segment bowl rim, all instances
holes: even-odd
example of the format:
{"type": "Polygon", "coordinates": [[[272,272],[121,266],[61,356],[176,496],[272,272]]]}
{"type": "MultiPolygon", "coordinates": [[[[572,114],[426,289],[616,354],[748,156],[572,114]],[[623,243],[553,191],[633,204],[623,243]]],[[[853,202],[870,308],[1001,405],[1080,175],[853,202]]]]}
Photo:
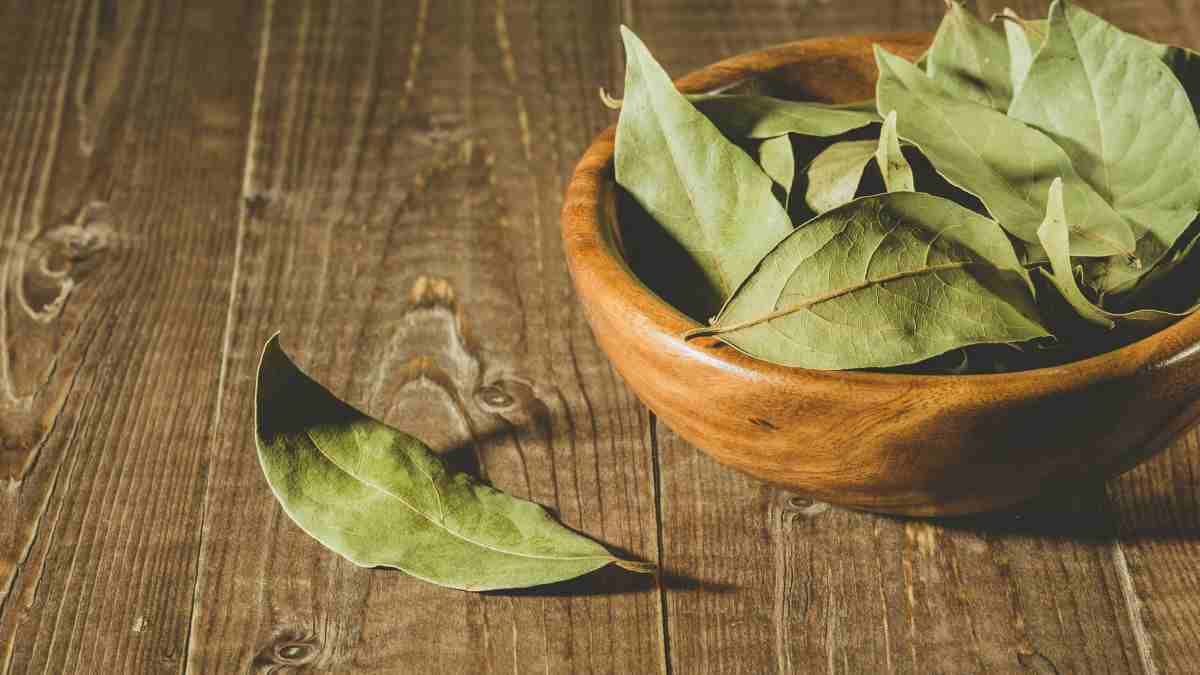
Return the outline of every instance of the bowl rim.
{"type": "MultiPolygon", "coordinates": [[[[1006,373],[954,374],[885,373],[859,370],[820,370],[786,366],[757,359],[730,347],[714,337],[683,340],[681,333],[702,325],[665,301],[634,274],[619,252],[619,231],[610,233],[602,213],[617,188],[612,169],[616,124],[599,133],[584,153],[568,183],[561,219],[564,249],[578,293],[603,301],[606,311],[619,312],[624,318],[636,317],[660,345],[698,365],[702,363],[746,377],[767,377],[776,381],[817,380],[867,385],[904,387],[946,386],[998,393],[997,389],[1034,388],[1044,393],[1077,389],[1109,378],[1167,366],[1200,353],[1200,312],[1191,313],[1164,329],[1114,350],[1064,364],[1006,373]]],[[[875,43],[891,46],[928,46],[933,34],[926,32],[886,32],[803,39],[740,54],[716,62],[675,80],[678,89],[689,94],[729,87],[768,71],[798,61],[797,56],[810,49],[870,52],[875,43]]]]}

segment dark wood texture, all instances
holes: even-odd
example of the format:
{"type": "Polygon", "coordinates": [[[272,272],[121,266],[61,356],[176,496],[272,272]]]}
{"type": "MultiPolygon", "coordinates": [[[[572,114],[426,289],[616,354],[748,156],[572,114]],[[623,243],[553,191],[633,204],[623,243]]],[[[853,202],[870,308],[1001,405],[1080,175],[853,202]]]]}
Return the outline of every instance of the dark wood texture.
{"type": "MultiPolygon", "coordinates": [[[[6,35],[0,54],[0,384],[0,673],[329,671],[348,672],[1191,672],[1200,660],[1200,441],[1194,431],[1160,456],[1104,486],[1080,485],[1015,513],[941,522],[879,517],[811,503],[717,465],[647,413],[599,352],[571,288],[557,230],[563,192],[577,158],[614,116],[595,101],[598,85],[618,89],[623,65],[615,25],[628,22],[675,74],[769,44],[825,34],[932,29],[942,10],[940,0],[781,3],[765,0],[447,1],[8,0],[0,8],[6,35]],[[549,505],[567,522],[632,555],[663,562],[662,582],[610,570],[542,592],[473,595],[435,588],[393,572],[358,569],[315,544],[283,515],[260,476],[249,425],[254,365],[261,344],[276,329],[298,361],[346,399],[417,434],[500,487],[549,505]]],[[[1082,3],[1146,35],[1200,47],[1200,7],[1194,2],[1096,0],[1082,3]]]]}

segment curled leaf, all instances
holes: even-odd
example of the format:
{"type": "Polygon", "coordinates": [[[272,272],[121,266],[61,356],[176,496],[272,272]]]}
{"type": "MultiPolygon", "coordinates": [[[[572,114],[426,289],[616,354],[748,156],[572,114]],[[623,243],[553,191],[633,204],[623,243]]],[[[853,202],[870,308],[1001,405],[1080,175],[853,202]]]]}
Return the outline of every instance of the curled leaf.
{"type": "Polygon", "coordinates": [[[896,130],[897,114],[893,109],[885,119],[875,156],[888,192],[915,191],[912,169],[902,152],[896,130]]]}
{"type": "Polygon", "coordinates": [[[1107,311],[1090,300],[1079,287],[1070,257],[1068,239],[1068,226],[1064,209],[1062,183],[1060,179],[1054,179],[1048,195],[1046,217],[1038,232],[1040,242],[1049,257],[1052,272],[1042,271],[1076,312],[1087,321],[1108,329],[1127,323],[1136,323],[1158,328],[1168,324],[1179,318],[1180,314],[1148,309],[1137,310],[1122,314],[1107,311]]]}
{"type": "Polygon", "coordinates": [[[928,53],[927,74],[951,95],[1002,111],[1006,110],[1012,95],[1008,46],[1004,36],[958,2],[948,0],[947,12],[940,24],[928,53]]]}
{"type": "Polygon", "coordinates": [[[763,170],[771,179],[782,196],[781,200],[786,210],[790,199],[790,194],[795,178],[796,162],[791,141],[788,135],[784,135],[763,140],[757,148],[758,161],[763,170]]]}
{"type": "Polygon", "coordinates": [[[1125,289],[1160,259],[1198,214],[1200,203],[1200,163],[1196,159],[1196,149],[1200,147],[1200,129],[1186,91],[1167,65],[1140,39],[1118,30],[1094,15],[1060,0],[1051,5],[1048,38],[1035,58],[1019,95],[1013,100],[1010,115],[1045,132],[1065,150],[1078,174],[1131,225],[1136,239],[1136,255],[1143,267],[1103,261],[1088,272],[1094,286],[1103,293],[1125,289]]]}
{"type": "Polygon", "coordinates": [[[440,459],[416,438],[376,421],[344,403],[298,369],[273,337],[266,343],[259,366],[255,410],[256,438],[260,462],[269,485],[288,516],[309,535],[357,565],[394,567],[423,580],[443,586],[474,591],[532,586],[566,580],[613,563],[636,571],[649,571],[645,563],[618,560],[599,544],[558,524],[541,506],[503,494],[465,474],[449,472],[440,459]]]}
{"type": "Polygon", "coordinates": [[[1002,13],[994,16],[992,20],[999,19],[1004,20],[1004,27],[1009,53],[1011,88],[1014,95],[1019,91],[1027,75],[1035,55],[1045,38],[1045,21],[1026,21],[1010,8],[1005,8],[1002,13]]]}
{"type": "Polygon", "coordinates": [[[854,199],[867,165],[874,156],[878,146],[877,141],[865,140],[861,141],[839,141],[822,150],[805,168],[805,183],[804,200],[806,205],[813,213],[820,214],[838,207],[854,199]]]}
{"type": "Polygon", "coordinates": [[[916,145],[949,182],[977,196],[1004,229],[1024,241],[1034,243],[1045,212],[1045,195],[1054,176],[1063,177],[1072,223],[1072,250],[1079,256],[1133,255],[1135,242],[1131,227],[1075,171],[1067,154],[1047,136],[995,110],[953,97],[910,63],[876,45],[875,51],[880,74],[877,86],[878,110],[897,110],[899,137],[916,145]]]}
{"type": "Polygon", "coordinates": [[[628,59],[623,103],[616,134],[615,167],[617,180],[691,257],[702,271],[712,311],[737,287],[763,255],[792,229],[791,219],[772,193],[772,181],[752,158],[726,138],[695,106],[684,97],[638,38],[629,29],[621,27],[628,59]]]}
{"type": "Polygon", "coordinates": [[[828,369],[883,367],[914,363],[965,345],[994,342],[1020,342],[1049,335],[1034,306],[1031,282],[999,225],[946,199],[922,193],[898,192],[858,199],[805,223],[774,248],[730,299],[712,327],[695,331],[689,336],[714,335],[751,356],[789,366],[828,369]]]}

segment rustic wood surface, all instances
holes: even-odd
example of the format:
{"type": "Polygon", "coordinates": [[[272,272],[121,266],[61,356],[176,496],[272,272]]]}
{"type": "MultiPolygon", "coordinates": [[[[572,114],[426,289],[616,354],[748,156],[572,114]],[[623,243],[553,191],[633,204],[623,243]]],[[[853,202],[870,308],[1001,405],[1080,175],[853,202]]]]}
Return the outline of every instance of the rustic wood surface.
{"type": "MultiPolygon", "coordinates": [[[[1012,513],[937,522],[880,517],[808,503],[722,468],[656,422],[611,371],[579,313],[561,254],[557,218],[566,177],[591,138],[615,118],[596,101],[596,87],[619,85],[623,64],[614,26],[631,24],[674,74],[772,43],[821,34],[932,28],[942,12],[942,0],[849,2],[745,0],[448,1],[178,0],[7,2],[0,6],[0,256],[0,672],[230,672],[296,670],[355,672],[620,672],[1189,673],[1200,665],[1200,437],[1195,430],[1152,461],[1111,482],[1056,495],[1012,513]],[[609,570],[554,588],[518,593],[468,594],[430,586],[394,572],[361,570],[320,547],[283,516],[261,477],[253,450],[250,410],[257,349],[275,329],[299,362],[338,393],[373,414],[413,431],[504,490],[545,503],[567,523],[667,570],[660,581],[609,570]]],[[[1080,3],[1148,36],[1200,48],[1200,2],[1095,0],[1080,3]]],[[[1015,10],[1032,13],[1040,2],[1014,1],[1015,10]]],[[[1004,3],[979,1],[985,15],[1004,3]]]]}

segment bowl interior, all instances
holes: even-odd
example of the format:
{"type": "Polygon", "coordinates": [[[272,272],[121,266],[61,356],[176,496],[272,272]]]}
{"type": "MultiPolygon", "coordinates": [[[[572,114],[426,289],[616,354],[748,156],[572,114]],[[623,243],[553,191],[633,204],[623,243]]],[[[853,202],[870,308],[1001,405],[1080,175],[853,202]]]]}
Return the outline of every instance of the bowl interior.
{"type": "MultiPolygon", "coordinates": [[[[679,80],[680,89],[692,93],[760,94],[789,100],[844,103],[873,99],[877,73],[870,49],[848,49],[843,53],[823,53],[820,59],[789,60],[787,44],[764,52],[774,57],[752,61],[736,57],[679,80]]],[[[607,224],[618,251],[636,278],[664,302],[699,323],[706,323],[722,299],[712,297],[704,286],[693,282],[702,275],[693,260],[633,198],[613,181],[614,219],[607,224]]],[[[1051,351],[1019,354],[1004,345],[980,345],[967,348],[977,361],[1000,364],[1005,372],[1025,371],[1066,364],[1113,351],[1146,337],[1148,333],[1089,332],[1091,328],[1077,321],[1064,329],[1084,333],[1051,351]]],[[[919,152],[906,147],[906,155],[918,173],[940,183],[920,188],[975,206],[983,213],[982,205],[974,197],[943,180],[919,152]]],[[[829,139],[804,139],[802,148],[795,139],[797,161],[802,163],[835,141],[877,137],[877,130],[865,129],[829,139]]],[[[801,196],[805,188],[803,167],[798,165],[789,210],[795,224],[817,215],[808,210],[801,196]]],[[[918,364],[890,370],[897,373],[936,374],[962,356],[956,353],[918,364]]],[[[877,194],[885,191],[878,169],[871,163],[864,174],[858,195],[877,194]]],[[[1050,308],[1049,315],[1070,317],[1074,313],[1047,284],[1038,291],[1044,302],[1062,305],[1050,308]]],[[[1177,293],[1178,298],[1160,294],[1152,299],[1155,306],[1180,309],[1194,302],[1194,293],[1177,293]]],[[[1174,273],[1177,277],[1200,276],[1200,256],[1193,256],[1183,268],[1174,273]]],[[[915,59],[924,49],[923,41],[902,41],[901,54],[915,59]]],[[[1189,240],[1200,234],[1199,220],[1182,240],[1189,240]]],[[[611,164],[605,177],[612,181],[611,164]]]]}
{"type": "MultiPolygon", "coordinates": [[[[639,280],[662,299],[697,322],[707,322],[712,306],[719,305],[721,299],[711,297],[703,286],[693,282],[702,275],[694,261],[625,190],[617,186],[615,193],[616,223],[611,223],[620,253],[639,280]]],[[[852,55],[828,56],[818,64],[807,62],[786,62],[746,75],[740,75],[730,69],[727,81],[708,81],[713,86],[691,89],[684,83],[681,87],[694,93],[755,94],[791,100],[830,103],[845,103],[873,98],[875,77],[874,63],[857,53],[852,55]],[[842,73],[840,79],[821,76],[823,72],[842,73]]],[[[832,139],[806,139],[806,153],[814,153],[838,140],[845,140],[855,136],[870,137],[870,132],[863,130],[832,139]]],[[[882,179],[872,167],[864,177],[864,192],[871,190],[882,192],[882,179]]],[[[794,222],[802,222],[812,214],[804,213],[803,199],[793,199],[790,210],[794,222]]],[[[796,190],[803,191],[802,175],[798,172],[796,190]]]]}

